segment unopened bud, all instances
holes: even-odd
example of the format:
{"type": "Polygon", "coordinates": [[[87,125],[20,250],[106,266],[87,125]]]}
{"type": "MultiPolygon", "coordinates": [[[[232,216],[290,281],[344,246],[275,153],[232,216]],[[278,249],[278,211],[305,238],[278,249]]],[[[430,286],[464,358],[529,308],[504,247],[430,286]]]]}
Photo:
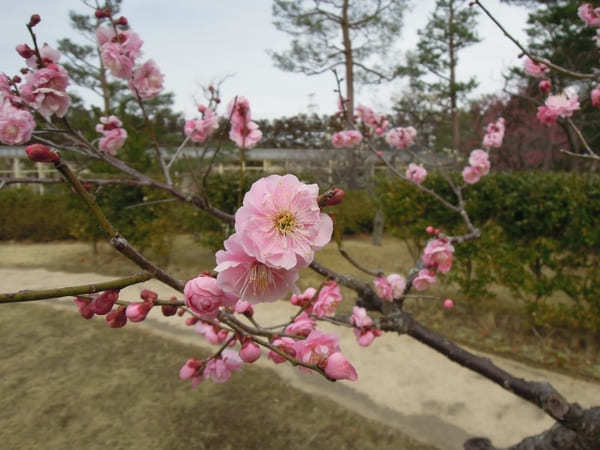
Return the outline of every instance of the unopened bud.
{"type": "Polygon", "coordinates": [[[100,10],[102,9],[97,9],[95,12],[95,16],[98,20],[99,19],[110,17],[111,13],[111,10],[107,8],[108,9],[100,10]]]}
{"type": "Polygon", "coordinates": [[[20,56],[26,59],[27,59],[31,57],[35,54],[34,50],[30,48],[27,44],[20,44],[16,46],[16,50],[20,56]]]}
{"type": "Polygon", "coordinates": [[[44,162],[48,163],[58,161],[60,158],[59,154],[51,149],[45,145],[41,144],[33,144],[28,146],[27,146],[25,150],[29,159],[34,162],[44,162]]]}
{"type": "Polygon", "coordinates": [[[177,312],[177,316],[180,317],[184,315],[185,314],[185,310],[183,309],[179,309],[177,312]]]}
{"type": "Polygon", "coordinates": [[[552,87],[552,84],[550,80],[543,80],[539,82],[538,87],[541,92],[545,94],[547,94],[551,91],[552,87]]]}
{"type": "Polygon", "coordinates": [[[330,191],[331,195],[327,201],[325,205],[326,206],[332,206],[336,205],[340,203],[344,200],[345,195],[345,191],[339,188],[335,188],[330,191]]]}
{"type": "Polygon", "coordinates": [[[215,103],[219,104],[221,101],[221,99],[217,97],[217,98],[214,99],[215,103]]]}
{"type": "Polygon", "coordinates": [[[124,16],[120,16],[115,22],[115,25],[127,26],[128,25],[128,21],[124,16]]]}
{"type": "Polygon", "coordinates": [[[178,307],[175,305],[162,305],[161,308],[162,314],[167,317],[175,315],[177,313],[178,307]]]}
{"type": "Polygon", "coordinates": [[[436,229],[432,226],[427,226],[426,230],[427,234],[434,234],[435,230],[436,229]]]}
{"type": "Polygon", "coordinates": [[[212,94],[214,91],[214,87],[211,85],[210,86],[209,84],[208,89],[212,94]]]}
{"type": "Polygon", "coordinates": [[[157,293],[153,291],[148,289],[143,289],[140,295],[140,297],[145,301],[151,302],[153,303],[158,299],[158,295],[157,293]]]}
{"type": "Polygon", "coordinates": [[[16,75],[14,77],[13,75],[12,81],[15,83],[20,83],[22,80],[20,76],[16,75]]]}
{"type": "Polygon", "coordinates": [[[129,320],[133,322],[140,322],[144,320],[149,312],[153,305],[151,302],[143,302],[139,303],[133,303],[128,305],[126,309],[126,315],[129,320]]]}
{"type": "Polygon", "coordinates": [[[185,320],[185,324],[188,326],[192,326],[195,325],[198,321],[199,319],[196,317],[189,317],[185,320]]]}
{"type": "Polygon", "coordinates": [[[443,305],[444,309],[449,310],[453,308],[454,307],[454,303],[452,299],[447,298],[447,299],[444,300],[443,305]]]}
{"type": "Polygon", "coordinates": [[[240,359],[247,363],[252,363],[259,359],[261,355],[261,350],[259,346],[255,343],[250,340],[243,344],[239,352],[240,359]]]}
{"type": "Polygon", "coordinates": [[[108,290],[103,292],[99,295],[94,298],[90,306],[94,313],[98,315],[104,315],[110,312],[114,304],[118,300],[119,294],[119,290],[108,290]]]}
{"type": "Polygon", "coordinates": [[[33,14],[30,19],[28,26],[30,27],[34,27],[35,26],[41,22],[41,18],[39,14],[33,14]]]}
{"type": "Polygon", "coordinates": [[[79,312],[83,318],[87,320],[91,319],[94,315],[94,313],[90,306],[91,301],[87,299],[79,297],[77,297],[73,300],[78,308],[79,312]]]}
{"type": "Polygon", "coordinates": [[[109,312],[106,318],[108,325],[112,328],[120,328],[125,326],[127,322],[126,310],[126,306],[120,306],[117,310],[113,310],[109,312]]]}
{"type": "Polygon", "coordinates": [[[21,74],[26,75],[28,72],[29,74],[29,69],[27,68],[21,68],[20,71],[21,74]]]}

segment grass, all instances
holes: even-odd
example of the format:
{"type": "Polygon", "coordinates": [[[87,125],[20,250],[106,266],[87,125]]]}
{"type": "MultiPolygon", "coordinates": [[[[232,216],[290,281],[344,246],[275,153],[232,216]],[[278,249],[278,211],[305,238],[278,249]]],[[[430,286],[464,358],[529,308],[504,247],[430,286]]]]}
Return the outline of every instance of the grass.
{"type": "Polygon", "coordinates": [[[355,414],[330,401],[299,392],[283,382],[273,371],[250,366],[224,384],[205,382],[196,388],[178,379],[177,372],[187,357],[208,357],[196,347],[167,340],[133,327],[115,330],[109,328],[101,321],[84,321],[77,314],[38,304],[21,304],[3,308],[0,316],[2,375],[0,379],[0,438],[3,448],[33,448],[56,449],[70,448],[217,449],[402,449],[425,450],[431,447],[417,443],[394,429],[355,414]]]}
{"type": "MultiPolygon", "coordinates": [[[[600,344],[597,337],[574,329],[564,329],[557,327],[544,330],[537,329],[526,312],[522,301],[514,298],[506,288],[495,287],[496,298],[475,302],[462,296],[457,287],[442,283],[425,293],[454,298],[456,306],[452,311],[443,311],[440,300],[411,300],[406,301],[406,308],[425,324],[460,343],[469,345],[475,348],[588,379],[600,380],[600,344]]],[[[138,270],[133,264],[105,244],[100,244],[98,254],[94,255],[90,244],[69,242],[49,244],[32,244],[14,243],[0,245],[0,267],[40,267],[53,270],[71,272],[96,272],[109,275],[127,275],[138,270]]],[[[368,238],[351,238],[344,241],[344,247],[365,266],[374,269],[381,269],[385,272],[407,273],[414,263],[403,241],[390,237],[385,237],[382,246],[375,247],[368,238]]],[[[168,270],[180,279],[189,279],[202,271],[214,269],[214,254],[198,245],[190,236],[177,236],[169,260],[168,270]]],[[[366,282],[372,283],[372,277],[358,270],[339,255],[335,244],[331,243],[316,254],[316,260],[343,273],[349,273],[366,282]]],[[[301,289],[318,286],[323,279],[309,269],[303,269],[299,283],[301,289]]],[[[351,311],[355,297],[354,292],[342,287],[344,299],[339,309],[342,313],[351,311]]]]}

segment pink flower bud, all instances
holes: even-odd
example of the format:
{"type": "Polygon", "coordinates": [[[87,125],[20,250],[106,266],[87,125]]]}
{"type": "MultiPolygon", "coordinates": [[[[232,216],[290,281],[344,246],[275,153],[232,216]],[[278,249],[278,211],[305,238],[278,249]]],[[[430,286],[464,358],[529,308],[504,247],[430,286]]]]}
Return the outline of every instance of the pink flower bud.
{"type": "Polygon", "coordinates": [[[29,159],[34,162],[54,162],[59,160],[60,158],[59,154],[48,147],[42,144],[33,144],[28,146],[27,146],[25,150],[29,159]]]}
{"type": "Polygon", "coordinates": [[[447,299],[444,300],[443,305],[444,309],[450,310],[451,309],[454,307],[454,303],[452,299],[447,298],[447,299]]]}
{"type": "Polygon", "coordinates": [[[175,305],[162,305],[161,308],[162,314],[167,317],[175,315],[177,312],[178,307],[175,305]]]}
{"type": "Polygon", "coordinates": [[[20,56],[26,59],[27,59],[35,55],[35,54],[34,50],[30,48],[27,44],[21,44],[16,46],[16,50],[20,56]]]}
{"type": "Polygon", "coordinates": [[[21,74],[26,75],[28,72],[29,74],[29,69],[27,68],[21,68],[20,71],[21,74]]]}
{"type": "Polygon", "coordinates": [[[201,365],[201,362],[193,358],[187,360],[185,364],[180,368],[179,375],[180,379],[187,379],[196,377],[198,369],[201,365]]]}
{"type": "Polygon", "coordinates": [[[90,307],[95,314],[100,315],[104,315],[108,313],[112,308],[114,304],[118,299],[119,295],[119,290],[108,290],[103,292],[99,295],[95,297],[91,303],[90,307]]]}
{"type": "Polygon", "coordinates": [[[359,378],[355,369],[341,352],[335,352],[327,358],[326,365],[324,369],[325,373],[329,378],[334,380],[345,379],[355,381],[359,378]]]}
{"type": "Polygon", "coordinates": [[[87,299],[78,297],[77,296],[74,300],[74,301],[82,317],[86,319],[87,320],[91,319],[94,315],[94,313],[90,306],[91,301],[87,299]]]}
{"type": "Polygon", "coordinates": [[[108,324],[111,328],[121,328],[125,326],[127,322],[126,310],[126,306],[120,306],[118,309],[110,311],[106,316],[106,320],[108,324]]]}
{"type": "Polygon", "coordinates": [[[426,230],[427,234],[434,234],[435,230],[436,229],[432,226],[427,226],[426,230]]]}
{"type": "Polygon", "coordinates": [[[253,315],[253,307],[251,303],[247,301],[242,300],[238,300],[236,304],[235,305],[234,310],[236,313],[240,313],[245,315],[248,317],[252,317],[253,315]]]}
{"type": "Polygon", "coordinates": [[[127,26],[128,25],[128,21],[124,16],[120,16],[115,22],[115,25],[127,26]]]}
{"type": "Polygon", "coordinates": [[[152,307],[153,307],[153,304],[149,302],[142,302],[140,303],[133,303],[128,305],[126,309],[126,315],[129,320],[133,322],[140,322],[144,320],[152,307]]]}
{"type": "Polygon", "coordinates": [[[243,344],[241,349],[239,355],[242,360],[247,363],[252,363],[256,361],[261,355],[261,350],[259,346],[255,343],[250,340],[243,344]]]}
{"type": "Polygon", "coordinates": [[[547,94],[551,91],[552,87],[552,84],[550,80],[543,80],[539,82],[538,87],[541,92],[545,94],[547,94]]]}
{"type": "Polygon", "coordinates": [[[337,205],[343,201],[345,196],[345,191],[339,188],[335,188],[318,197],[318,204],[320,207],[337,205]]]}
{"type": "Polygon", "coordinates": [[[199,319],[196,317],[188,317],[185,321],[186,326],[191,326],[195,325],[198,321],[199,319]]]}
{"type": "Polygon", "coordinates": [[[111,13],[110,9],[106,8],[108,9],[100,10],[102,9],[97,9],[95,12],[95,16],[98,20],[99,19],[110,17],[111,13]]]}
{"type": "Polygon", "coordinates": [[[158,299],[158,295],[157,293],[153,291],[148,289],[143,289],[140,295],[140,297],[145,301],[151,302],[153,303],[158,299]]]}
{"type": "Polygon", "coordinates": [[[20,76],[16,75],[12,78],[13,83],[20,83],[22,80],[20,76]]]}
{"type": "Polygon", "coordinates": [[[30,19],[29,23],[29,27],[33,27],[40,23],[41,22],[41,18],[39,14],[33,14],[30,19]]]}

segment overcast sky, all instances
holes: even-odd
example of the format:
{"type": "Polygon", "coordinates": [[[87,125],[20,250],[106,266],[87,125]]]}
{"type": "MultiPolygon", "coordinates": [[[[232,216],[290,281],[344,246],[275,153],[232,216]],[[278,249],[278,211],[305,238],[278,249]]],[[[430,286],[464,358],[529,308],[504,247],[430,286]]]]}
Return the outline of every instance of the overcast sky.
{"type": "MultiPolygon", "coordinates": [[[[143,58],[154,58],[165,75],[165,89],[175,92],[175,109],[183,112],[189,117],[196,115],[193,96],[201,97],[198,83],[205,83],[228,74],[236,74],[224,84],[224,102],[236,95],[244,95],[250,100],[254,118],[273,118],[307,112],[309,103],[316,103],[316,112],[323,114],[335,112],[334,80],[331,74],[309,77],[304,75],[284,72],[274,67],[265,49],[281,50],[287,48],[289,37],[271,25],[271,0],[124,0],[122,12],[129,20],[131,27],[144,39],[143,58]]],[[[57,39],[67,36],[82,42],[82,37],[69,28],[68,10],[85,11],[86,7],[78,0],[30,0],[4,1],[0,29],[0,71],[10,74],[17,73],[23,62],[14,49],[17,44],[30,41],[24,25],[32,13],[40,13],[43,22],[36,27],[39,41],[55,46],[57,39]]],[[[483,40],[460,54],[458,77],[475,76],[481,85],[474,94],[494,93],[502,87],[502,70],[518,63],[518,49],[495,28],[487,18],[480,15],[478,31],[483,40]]],[[[399,48],[404,51],[413,49],[417,41],[416,30],[424,26],[435,4],[434,0],[413,1],[411,9],[406,12],[404,19],[405,25],[399,38],[399,48]]],[[[526,43],[524,30],[527,14],[525,9],[501,4],[499,0],[483,0],[485,4],[516,37],[526,43]]],[[[357,102],[386,111],[391,105],[390,98],[401,91],[401,84],[397,82],[376,89],[366,86],[358,90],[357,102]]],[[[100,104],[99,99],[92,94],[85,94],[84,99],[100,104]]]]}

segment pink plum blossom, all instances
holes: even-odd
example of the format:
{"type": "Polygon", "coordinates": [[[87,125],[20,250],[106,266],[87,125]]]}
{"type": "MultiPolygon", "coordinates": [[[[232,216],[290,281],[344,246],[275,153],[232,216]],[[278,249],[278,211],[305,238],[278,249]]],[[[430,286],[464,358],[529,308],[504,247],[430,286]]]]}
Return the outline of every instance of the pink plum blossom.
{"type": "Polygon", "coordinates": [[[536,116],[539,121],[543,124],[547,126],[551,126],[555,124],[559,116],[558,112],[546,106],[539,106],[536,116]]]}
{"type": "Polygon", "coordinates": [[[529,75],[537,78],[541,78],[545,76],[549,70],[548,66],[542,63],[536,62],[529,57],[525,56],[524,64],[524,68],[525,72],[529,75]]]}
{"type": "Polygon", "coordinates": [[[243,344],[239,352],[239,356],[241,360],[247,363],[252,363],[259,359],[261,355],[261,350],[259,346],[251,340],[249,340],[243,344]]]}
{"type": "Polygon", "coordinates": [[[392,295],[393,290],[391,285],[385,277],[382,276],[374,278],[374,282],[375,290],[378,296],[382,299],[391,302],[393,299],[393,293],[392,295]]]}
{"type": "Polygon", "coordinates": [[[596,107],[600,106],[600,85],[599,85],[591,91],[591,98],[592,104],[595,108],[596,107]]]}
{"type": "Polygon", "coordinates": [[[225,293],[219,286],[216,279],[210,276],[202,275],[186,282],[184,289],[185,304],[194,312],[204,319],[213,319],[217,317],[220,306],[232,306],[239,300],[235,296],[225,293]]]}
{"type": "Polygon", "coordinates": [[[124,79],[128,79],[132,76],[134,64],[134,59],[132,58],[125,52],[120,44],[111,42],[103,45],[101,55],[102,60],[105,65],[110,71],[113,76],[124,79]]]}
{"type": "Polygon", "coordinates": [[[203,321],[197,321],[194,328],[196,332],[204,337],[210,343],[214,345],[219,345],[223,343],[227,339],[228,335],[228,331],[220,328],[220,327],[207,323],[203,321]]]}
{"type": "Polygon", "coordinates": [[[239,241],[247,254],[252,255],[260,262],[271,267],[289,270],[306,266],[312,262],[315,250],[322,248],[330,241],[333,229],[332,219],[326,214],[321,213],[318,204],[318,185],[314,184],[308,185],[300,182],[296,176],[289,174],[284,176],[272,175],[256,181],[245,195],[242,207],[235,213],[235,227],[239,241]]]}
{"type": "Polygon", "coordinates": [[[353,308],[353,312],[350,318],[350,322],[354,327],[359,328],[365,328],[373,326],[373,320],[368,316],[365,308],[354,306],[353,308]]]}
{"type": "Polygon", "coordinates": [[[285,332],[287,334],[303,336],[305,337],[309,335],[311,331],[316,328],[316,321],[309,316],[305,310],[289,325],[286,327],[285,332]]]}
{"type": "Polygon", "coordinates": [[[451,243],[444,239],[432,239],[427,244],[423,252],[422,259],[425,266],[430,269],[435,269],[442,273],[448,273],[450,270],[452,265],[454,254],[454,248],[451,243]]]}
{"type": "Polygon", "coordinates": [[[408,179],[417,184],[421,184],[425,179],[427,175],[427,170],[423,166],[411,163],[406,170],[405,175],[408,179]]]}
{"type": "Polygon", "coordinates": [[[100,124],[96,124],[96,132],[103,133],[107,131],[113,130],[113,129],[122,127],[122,121],[116,116],[113,115],[105,117],[107,116],[100,117],[100,124]]]}
{"type": "Polygon", "coordinates": [[[403,128],[400,127],[389,130],[385,137],[386,142],[392,146],[398,149],[403,149],[407,148],[414,143],[414,139],[416,135],[416,131],[413,127],[409,127],[403,128]]]}
{"type": "Polygon", "coordinates": [[[266,265],[247,253],[241,243],[240,235],[236,233],[229,237],[224,243],[225,251],[221,250],[216,253],[216,261],[218,265],[215,269],[218,273],[217,282],[224,292],[237,296],[241,299],[256,303],[276,300],[283,297],[288,292],[293,289],[298,278],[298,270],[288,270],[280,268],[274,268],[266,265]]]}
{"type": "MultiPolygon", "coordinates": [[[[294,339],[287,337],[281,337],[273,340],[272,345],[282,352],[292,357],[296,357],[296,350],[295,348],[296,342],[294,339]]],[[[268,358],[272,360],[276,364],[284,363],[287,359],[272,350],[270,350],[268,354],[268,358]]]]}
{"type": "Polygon", "coordinates": [[[10,89],[10,85],[8,77],[3,73],[0,73],[0,102],[1,102],[7,97],[11,96],[12,94],[10,89]]]}
{"type": "Polygon", "coordinates": [[[309,287],[301,294],[293,294],[290,299],[290,302],[294,305],[301,307],[305,307],[313,298],[317,291],[315,288],[309,287]]]}
{"type": "MultiPolygon", "coordinates": [[[[304,363],[318,366],[324,369],[328,357],[333,354],[340,351],[338,338],[335,334],[322,332],[318,330],[313,330],[306,339],[295,342],[296,359],[304,363]]],[[[309,369],[302,367],[298,368],[303,371],[308,371],[309,369]]]]}
{"type": "Polygon", "coordinates": [[[249,102],[244,96],[238,96],[233,99],[229,102],[227,109],[227,113],[233,126],[238,126],[246,124],[251,121],[251,111],[250,107],[249,102]]]}
{"type": "Polygon", "coordinates": [[[30,140],[33,131],[35,127],[35,122],[32,114],[28,111],[13,106],[9,99],[5,99],[0,105],[0,142],[9,145],[20,145],[25,143],[30,140]]]}
{"type": "Polygon", "coordinates": [[[69,83],[68,74],[64,68],[55,64],[51,64],[46,67],[28,73],[26,77],[26,82],[21,86],[20,91],[21,96],[26,103],[47,119],[48,119],[55,113],[58,117],[64,117],[72,101],[65,91],[69,83]]]}
{"type": "Polygon", "coordinates": [[[480,172],[481,175],[486,175],[489,173],[490,165],[488,153],[484,150],[476,149],[471,152],[469,159],[469,164],[480,172]]]}
{"type": "MultiPolygon", "coordinates": [[[[61,56],[60,52],[56,50],[50,46],[45,42],[39,50],[43,65],[46,66],[50,64],[57,64],[61,56]]],[[[38,69],[38,62],[37,57],[35,54],[26,59],[27,66],[33,69],[38,69]]]]}
{"type": "Polygon", "coordinates": [[[503,141],[505,130],[505,122],[504,118],[500,117],[495,123],[491,123],[487,125],[486,133],[483,140],[483,146],[487,148],[493,147],[497,148],[501,147],[503,141]]]}
{"type": "Polygon", "coordinates": [[[583,3],[585,4],[580,5],[578,9],[578,16],[585,22],[587,26],[592,27],[600,27],[600,7],[594,8],[592,4],[588,3],[583,3]]]}
{"type": "Polygon", "coordinates": [[[227,381],[231,378],[232,372],[239,370],[242,366],[243,363],[238,354],[234,351],[230,349],[224,349],[220,356],[207,362],[203,374],[204,378],[209,378],[214,382],[219,383],[223,383],[227,381]]]}
{"type": "Polygon", "coordinates": [[[318,317],[333,316],[337,307],[342,300],[342,295],[338,284],[334,281],[326,281],[319,293],[317,299],[312,306],[312,313],[318,317]]]}
{"type": "Polygon", "coordinates": [[[116,128],[111,130],[104,133],[104,137],[100,138],[98,145],[100,151],[115,155],[120,148],[122,148],[127,138],[127,131],[122,128],[116,128]]]}
{"type": "Polygon", "coordinates": [[[349,148],[354,146],[358,144],[362,141],[362,134],[357,130],[347,130],[343,131],[337,132],[332,135],[332,143],[333,147],[338,148],[349,148]]]}
{"type": "Polygon", "coordinates": [[[203,143],[214,131],[218,129],[218,118],[214,111],[208,108],[204,108],[203,117],[202,119],[186,120],[184,128],[184,134],[189,137],[192,142],[203,143]]]}
{"type": "Polygon", "coordinates": [[[133,71],[133,75],[128,84],[129,88],[143,100],[154,98],[162,91],[164,76],[160,71],[156,63],[151,59],[133,71]]]}
{"type": "Polygon", "coordinates": [[[236,143],[239,148],[248,149],[253,148],[262,138],[262,133],[255,122],[250,121],[246,123],[238,125],[232,125],[229,135],[229,138],[236,143]]]}
{"type": "Polygon", "coordinates": [[[476,168],[469,166],[468,166],[464,168],[462,172],[462,176],[465,182],[471,184],[477,183],[481,178],[482,175],[480,171],[476,168]]]}
{"type": "Polygon", "coordinates": [[[553,111],[557,113],[559,117],[571,117],[574,111],[580,109],[580,105],[576,94],[569,92],[557,95],[549,96],[546,100],[545,105],[553,111]]]}
{"type": "Polygon", "coordinates": [[[402,296],[406,287],[406,280],[403,276],[394,273],[387,276],[387,280],[392,288],[392,294],[393,298],[398,298],[402,296]]]}
{"type": "Polygon", "coordinates": [[[358,116],[365,125],[374,131],[376,135],[380,136],[384,134],[387,128],[388,124],[388,120],[385,115],[377,114],[371,109],[359,104],[356,108],[356,112],[358,116]]]}
{"type": "Polygon", "coordinates": [[[336,352],[328,357],[324,368],[325,374],[331,379],[335,380],[346,379],[352,381],[356,381],[358,377],[356,370],[341,352],[336,352]]]}
{"type": "Polygon", "coordinates": [[[435,275],[435,273],[431,270],[425,269],[421,269],[418,273],[417,277],[413,281],[413,285],[417,291],[421,291],[426,289],[437,281],[435,275]]]}

